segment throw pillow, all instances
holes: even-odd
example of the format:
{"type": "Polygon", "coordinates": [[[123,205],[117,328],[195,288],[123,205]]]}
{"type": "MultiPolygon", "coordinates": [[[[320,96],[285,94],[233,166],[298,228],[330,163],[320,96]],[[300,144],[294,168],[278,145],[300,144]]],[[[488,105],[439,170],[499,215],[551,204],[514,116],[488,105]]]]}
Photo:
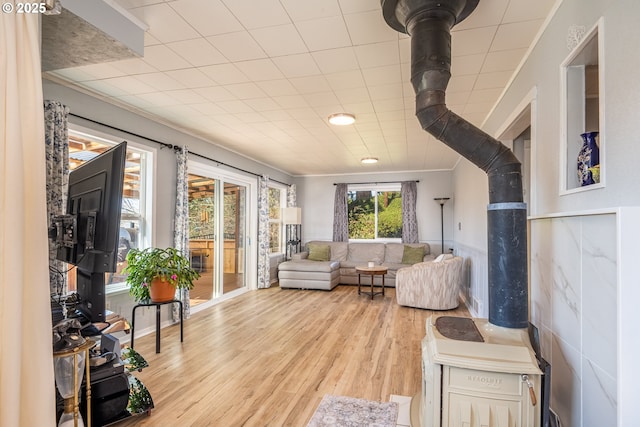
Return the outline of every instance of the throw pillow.
{"type": "Polygon", "coordinates": [[[423,261],[425,251],[424,247],[413,247],[405,245],[404,248],[402,260],[402,264],[415,264],[423,261]]]}
{"type": "Polygon", "coordinates": [[[433,261],[436,262],[442,262],[446,260],[454,258],[452,254],[441,254],[433,261]]]}
{"type": "Polygon", "coordinates": [[[309,250],[309,254],[307,259],[317,261],[330,261],[330,246],[328,245],[309,244],[308,248],[309,250]]]}

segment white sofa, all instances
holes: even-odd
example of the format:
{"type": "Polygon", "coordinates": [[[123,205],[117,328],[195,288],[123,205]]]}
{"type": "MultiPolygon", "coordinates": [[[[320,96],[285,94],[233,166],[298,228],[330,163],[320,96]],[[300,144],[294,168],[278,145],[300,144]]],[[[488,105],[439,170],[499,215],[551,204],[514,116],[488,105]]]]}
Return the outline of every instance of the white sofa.
{"type": "Polygon", "coordinates": [[[447,254],[440,256],[433,261],[419,263],[407,268],[399,270],[396,277],[396,298],[399,305],[434,310],[447,310],[456,308],[459,304],[459,295],[462,285],[464,259],[460,257],[447,254]]]}
{"type": "MultiPolygon", "coordinates": [[[[431,260],[435,258],[430,252],[430,246],[426,243],[409,244],[397,243],[359,243],[320,241],[311,241],[306,244],[306,250],[294,255],[294,259],[280,264],[278,268],[278,276],[280,288],[320,289],[329,291],[339,284],[358,285],[358,275],[355,270],[356,266],[366,266],[368,262],[372,261],[377,265],[387,266],[388,271],[385,277],[385,286],[390,287],[395,286],[397,273],[399,269],[413,265],[402,262],[405,255],[405,247],[423,249],[420,262],[431,260]],[[324,247],[329,246],[329,261],[309,260],[309,248],[314,245],[324,247]]],[[[382,281],[381,276],[375,276],[374,283],[380,285],[382,281]]],[[[366,283],[370,283],[368,276],[366,283]]]]}

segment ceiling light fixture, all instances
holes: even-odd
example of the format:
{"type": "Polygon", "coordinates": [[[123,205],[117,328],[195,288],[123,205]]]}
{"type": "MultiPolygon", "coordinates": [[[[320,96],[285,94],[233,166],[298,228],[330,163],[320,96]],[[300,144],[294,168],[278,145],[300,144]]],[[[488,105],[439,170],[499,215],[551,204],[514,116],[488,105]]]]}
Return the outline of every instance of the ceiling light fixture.
{"type": "Polygon", "coordinates": [[[378,158],[374,157],[365,157],[361,159],[361,163],[364,164],[373,164],[378,162],[378,158]]]}
{"type": "Polygon", "coordinates": [[[349,125],[354,123],[355,121],[355,115],[348,113],[337,113],[329,116],[328,119],[329,123],[333,124],[334,125],[349,125]]]}

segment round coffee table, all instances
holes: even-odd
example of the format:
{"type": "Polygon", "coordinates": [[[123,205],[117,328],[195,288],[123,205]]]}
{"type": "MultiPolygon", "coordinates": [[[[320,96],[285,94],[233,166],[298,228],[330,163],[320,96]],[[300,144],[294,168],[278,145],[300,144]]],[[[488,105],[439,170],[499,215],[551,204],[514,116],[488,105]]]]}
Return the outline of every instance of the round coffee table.
{"type": "Polygon", "coordinates": [[[384,296],[384,279],[385,275],[388,271],[388,268],[383,266],[376,266],[372,267],[364,266],[356,266],[356,271],[358,274],[358,295],[363,294],[370,295],[372,300],[375,295],[380,295],[384,296]],[[369,275],[371,278],[371,292],[361,291],[361,275],[369,275]],[[381,291],[377,292],[374,292],[374,279],[376,275],[382,276],[382,282],[381,291]]]}

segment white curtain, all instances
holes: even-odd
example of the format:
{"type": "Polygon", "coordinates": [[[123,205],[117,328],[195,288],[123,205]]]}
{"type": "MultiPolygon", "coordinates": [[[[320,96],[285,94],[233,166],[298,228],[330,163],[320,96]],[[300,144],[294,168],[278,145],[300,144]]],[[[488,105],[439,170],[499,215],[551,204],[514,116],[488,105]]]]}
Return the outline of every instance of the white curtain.
{"type": "Polygon", "coordinates": [[[258,267],[257,288],[269,288],[271,284],[270,281],[270,246],[269,223],[269,177],[265,175],[258,178],[258,182],[259,186],[258,191],[258,267]]]}
{"type": "MultiPolygon", "coordinates": [[[[0,130],[2,137],[0,154],[0,427],[33,426],[55,426],[55,390],[53,370],[51,313],[49,291],[47,221],[45,185],[46,181],[43,101],[39,44],[38,14],[0,13],[0,130]]],[[[15,6],[14,1],[4,2],[15,6]]]]}
{"type": "MultiPolygon", "coordinates": [[[[183,255],[190,258],[189,237],[189,207],[188,184],[188,173],[187,169],[188,155],[187,147],[184,146],[180,149],[176,149],[177,166],[176,183],[176,202],[174,232],[174,247],[182,252],[183,255]]],[[[188,289],[177,289],[176,294],[176,299],[182,301],[183,309],[183,318],[186,319],[190,317],[190,293],[188,289]]],[[[178,321],[180,317],[179,308],[178,304],[172,304],[173,308],[173,320],[178,321]]]]}

